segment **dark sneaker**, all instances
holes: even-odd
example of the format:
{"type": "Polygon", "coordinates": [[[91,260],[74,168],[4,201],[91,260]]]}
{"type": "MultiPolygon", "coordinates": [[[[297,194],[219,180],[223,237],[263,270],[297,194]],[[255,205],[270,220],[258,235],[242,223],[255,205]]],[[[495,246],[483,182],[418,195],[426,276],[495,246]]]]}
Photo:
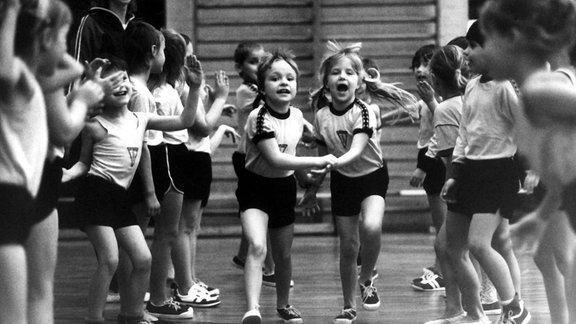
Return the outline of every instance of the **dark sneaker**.
{"type": "Polygon", "coordinates": [[[378,309],[380,305],[380,301],[377,293],[377,289],[373,286],[373,281],[368,280],[364,284],[360,284],[362,303],[363,308],[370,311],[378,309]]]}
{"type": "Polygon", "coordinates": [[[482,303],[482,308],[483,310],[486,315],[496,315],[501,314],[502,309],[501,308],[500,304],[497,300],[496,302],[488,303],[482,303]]]}
{"type": "Polygon", "coordinates": [[[163,305],[157,306],[150,302],[147,303],[146,309],[148,313],[158,318],[163,320],[186,319],[193,319],[193,311],[192,307],[180,304],[179,302],[175,301],[171,298],[166,302],[163,305]]]}
{"type": "Polygon", "coordinates": [[[345,308],[343,309],[342,309],[339,315],[334,318],[333,323],[336,324],[352,324],[357,318],[357,313],[355,309],[351,308],[345,308]]]}
{"type": "Polygon", "coordinates": [[[277,313],[280,318],[282,319],[283,323],[288,323],[292,324],[299,323],[303,323],[302,318],[300,312],[293,307],[289,305],[287,305],[287,306],[283,308],[277,309],[277,313]]]}
{"type": "Polygon", "coordinates": [[[412,282],[411,287],[418,291],[430,292],[435,291],[444,291],[445,289],[444,279],[441,275],[431,272],[433,273],[429,273],[419,281],[412,282]]]}
{"type": "MultiPolygon", "coordinates": [[[[273,273],[271,274],[263,274],[262,279],[262,284],[265,286],[272,287],[276,287],[276,283],[275,274],[273,273]]],[[[292,279],[290,282],[290,288],[293,288],[294,286],[294,282],[292,279]]]]}
{"type": "Polygon", "coordinates": [[[232,260],[232,265],[237,268],[242,269],[243,269],[245,265],[245,261],[244,261],[237,256],[234,256],[232,260]]]}
{"type": "Polygon", "coordinates": [[[254,309],[245,313],[242,319],[242,324],[261,324],[262,320],[261,315],[258,309],[254,309]]]}
{"type": "Polygon", "coordinates": [[[412,282],[412,283],[416,283],[421,281],[428,276],[429,276],[435,273],[438,274],[439,274],[432,265],[431,267],[423,268],[422,271],[423,271],[421,276],[413,279],[412,282]]]}
{"type": "Polygon", "coordinates": [[[494,324],[524,324],[529,323],[531,319],[531,315],[529,311],[524,307],[524,303],[522,300],[518,300],[518,295],[516,295],[513,302],[510,304],[502,307],[502,312],[500,318],[494,324]]]}
{"type": "Polygon", "coordinates": [[[179,290],[174,290],[174,300],[183,304],[189,305],[195,307],[205,308],[214,307],[220,304],[221,302],[218,297],[213,297],[208,295],[208,292],[197,284],[194,284],[185,295],[180,294],[179,290]]]}

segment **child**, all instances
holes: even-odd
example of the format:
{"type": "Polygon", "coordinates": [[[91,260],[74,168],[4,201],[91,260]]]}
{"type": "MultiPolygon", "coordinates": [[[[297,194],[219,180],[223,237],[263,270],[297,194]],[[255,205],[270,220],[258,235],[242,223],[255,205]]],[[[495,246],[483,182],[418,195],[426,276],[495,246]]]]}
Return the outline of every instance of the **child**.
{"type": "Polygon", "coordinates": [[[296,95],[299,72],[291,54],[279,50],[266,58],[259,66],[257,75],[258,85],[265,102],[263,106],[252,111],[248,117],[244,135],[246,157],[245,174],[240,177],[236,194],[240,205],[242,226],[248,243],[248,252],[244,269],[247,301],[247,310],[242,319],[242,324],[261,323],[261,316],[258,308],[262,279],[262,266],[266,253],[267,232],[269,231],[273,257],[276,265],[276,302],[278,315],[285,323],[302,323],[301,315],[289,302],[290,281],[292,276],[291,249],[294,225],[294,209],[296,198],[296,186],[293,175],[295,169],[304,169],[313,167],[322,168],[336,161],[333,155],[321,157],[294,157],[296,148],[303,131],[303,117],[301,111],[289,105],[296,95]]]}
{"type": "Polygon", "coordinates": [[[372,272],[375,267],[380,250],[380,239],[385,203],[385,197],[389,181],[386,164],[383,160],[378,140],[373,136],[377,121],[374,112],[368,108],[366,104],[355,97],[356,90],[360,87],[364,73],[361,59],[358,53],[361,44],[355,44],[345,47],[329,41],[327,54],[321,65],[320,76],[323,86],[322,91],[329,91],[331,103],[323,100],[327,106],[322,107],[316,112],[315,119],[320,153],[331,152],[339,158],[332,167],[331,177],[332,209],[335,216],[337,229],[340,241],[340,272],[344,301],[344,307],[338,316],[334,319],[334,323],[351,323],[357,319],[354,289],[359,280],[363,307],[368,310],[375,310],[380,306],[380,302],[372,277],[372,272]],[[356,262],[360,244],[362,247],[362,267],[358,278],[356,262]]]}
{"type": "MultiPolygon", "coordinates": [[[[417,167],[412,174],[409,184],[414,187],[423,187],[426,193],[430,208],[433,226],[438,234],[442,225],[446,211],[446,206],[439,195],[445,179],[445,167],[440,159],[431,157],[426,154],[432,144],[434,131],[433,114],[437,104],[434,91],[430,84],[429,62],[434,52],[440,48],[434,45],[426,45],[417,50],[413,58],[411,67],[417,82],[417,87],[421,100],[410,111],[413,118],[419,121],[419,129],[417,145],[418,150],[417,167]]],[[[413,280],[411,285],[414,289],[422,291],[433,291],[444,290],[444,282],[437,257],[434,266],[424,268],[422,276],[413,280]]]]}
{"type": "MultiPolygon", "coordinates": [[[[426,153],[428,157],[440,159],[446,168],[449,168],[453,150],[457,142],[458,133],[461,117],[462,103],[462,94],[466,85],[468,72],[466,66],[466,62],[463,51],[459,47],[452,45],[448,45],[435,51],[429,63],[430,77],[434,89],[444,100],[435,107],[433,114],[434,136],[435,141],[431,142],[426,153]]],[[[448,252],[446,218],[438,231],[434,246],[438,261],[443,275],[446,294],[446,303],[444,313],[441,318],[427,322],[427,324],[459,323],[465,316],[460,299],[460,293],[451,264],[448,252]]],[[[422,282],[433,279],[434,274],[423,277],[422,282]]]]}
{"type": "MultiPolygon", "coordinates": [[[[83,189],[78,193],[76,200],[79,210],[81,228],[86,232],[98,256],[98,268],[92,280],[88,298],[89,304],[87,323],[104,323],[103,313],[108,286],[117,266],[121,300],[120,313],[118,317],[118,324],[143,323],[143,303],[149,276],[151,256],[142,232],[131,209],[127,190],[134,177],[141,155],[146,129],[153,129],[169,131],[187,128],[193,123],[198,99],[198,68],[190,64],[190,70],[196,72],[188,72],[187,81],[190,85],[191,91],[187,107],[180,116],[164,117],[149,113],[133,113],[128,110],[128,104],[132,94],[132,89],[126,73],[122,83],[104,97],[105,107],[100,115],[95,117],[87,124],[82,137],[83,142],[81,160],[69,170],[65,171],[64,179],[69,180],[82,175],[87,174],[83,189]]],[[[147,309],[153,313],[192,314],[192,310],[186,307],[182,307],[170,299],[166,304],[157,306],[149,303],[147,309]]],[[[104,72],[123,70],[119,63],[112,63],[104,72]]]]}
{"type": "Polygon", "coordinates": [[[518,107],[518,98],[511,82],[494,82],[488,74],[489,63],[484,54],[484,41],[476,26],[472,25],[468,34],[471,41],[467,53],[470,69],[479,75],[471,80],[466,89],[458,141],[454,150],[454,156],[447,181],[441,193],[448,203],[446,230],[448,241],[448,251],[452,260],[468,319],[480,322],[486,321],[480,300],[478,275],[471,261],[467,256],[468,249],[493,283],[501,299],[502,313],[500,321],[506,323],[513,320],[517,323],[527,323],[530,319],[530,314],[525,308],[518,294],[520,289],[518,264],[511,248],[507,221],[512,215],[519,182],[516,158],[516,145],[513,140],[513,127],[518,107]]]}
{"type": "Polygon", "coordinates": [[[0,305],[0,322],[23,324],[28,323],[27,318],[27,253],[24,246],[32,226],[32,206],[39,189],[44,163],[47,156],[48,138],[47,114],[43,94],[33,74],[43,68],[54,69],[56,66],[40,66],[38,55],[41,45],[42,36],[48,33],[41,28],[45,16],[49,1],[3,1],[0,10],[0,83],[4,92],[0,104],[0,149],[2,153],[0,157],[0,198],[0,210],[2,210],[0,240],[0,284],[5,295],[4,300],[0,305]]]}
{"type": "MultiPolygon", "coordinates": [[[[547,64],[573,44],[576,35],[573,27],[576,23],[576,12],[572,1],[544,1],[489,1],[485,6],[480,17],[480,24],[487,39],[486,44],[487,59],[494,65],[493,76],[498,79],[513,78],[520,86],[524,104],[523,111],[528,120],[521,123],[517,127],[519,151],[528,157],[531,166],[540,176],[546,187],[546,195],[536,212],[521,220],[517,229],[522,243],[541,240],[541,235],[550,219],[558,216],[557,210],[560,204],[567,213],[574,229],[573,189],[571,185],[576,177],[573,166],[574,148],[573,122],[574,85],[565,77],[572,73],[549,73],[547,64]],[[516,10],[520,4],[524,10],[516,10]]],[[[569,323],[573,322],[576,317],[573,264],[571,266],[567,287],[569,323]]]]}
{"type": "MultiPolygon", "coordinates": [[[[70,105],[64,95],[64,87],[81,76],[82,66],[66,53],[66,35],[72,20],[72,15],[67,5],[59,0],[52,0],[49,5],[44,33],[41,50],[38,56],[41,68],[37,73],[37,77],[43,89],[46,103],[49,135],[49,148],[39,189],[34,206],[31,232],[26,242],[29,287],[28,298],[28,320],[33,323],[53,323],[53,288],[58,236],[58,215],[56,208],[62,174],[63,147],[71,143],[82,129],[89,109],[95,106],[103,97],[102,86],[92,81],[86,81],[70,94],[70,105]]],[[[107,81],[116,82],[121,80],[113,81],[114,76],[107,80],[97,79],[105,85],[107,81]]]]}

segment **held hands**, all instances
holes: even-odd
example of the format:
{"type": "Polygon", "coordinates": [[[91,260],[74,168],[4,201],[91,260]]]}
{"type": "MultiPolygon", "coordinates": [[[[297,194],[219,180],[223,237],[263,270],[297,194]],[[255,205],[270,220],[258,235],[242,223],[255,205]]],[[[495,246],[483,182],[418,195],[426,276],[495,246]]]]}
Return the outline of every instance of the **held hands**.
{"type": "Polygon", "coordinates": [[[187,57],[185,67],[184,65],[186,82],[191,90],[196,90],[200,88],[202,84],[203,76],[203,70],[200,61],[198,61],[195,55],[187,57]]]}
{"type": "Polygon", "coordinates": [[[451,178],[450,177],[445,183],[442,189],[441,194],[441,198],[448,203],[456,203],[456,192],[457,184],[455,179],[451,178]]]}
{"type": "Polygon", "coordinates": [[[423,184],[424,180],[426,176],[426,172],[419,168],[416,168],[413,173],[409,182],[410,186],[415,187],[421,187],[423,184]]]}
{"type": "Polygon", "coordinates": [[[329,154],[318,158],[319,162],[316,166],[322,169],[320,170],[314,170],[317,171],[325,170],[324,174],[325,173],[337,164],[338,160],[339,159],[334,156],[335,155],[329,154]]]}
{"type": "Polygon", "coordinates": [[[432,101],[434,98],[435,92],[434,90],[428,81],[418,81],[417,84],[417,90],[418,94],[424,102],[428,103],[432,101]]]}

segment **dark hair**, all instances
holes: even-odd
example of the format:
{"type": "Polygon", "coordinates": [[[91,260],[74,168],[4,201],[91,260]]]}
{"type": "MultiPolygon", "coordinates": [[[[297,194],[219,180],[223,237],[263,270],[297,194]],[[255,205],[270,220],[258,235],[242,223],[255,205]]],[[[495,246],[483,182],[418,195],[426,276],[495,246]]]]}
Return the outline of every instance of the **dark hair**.
{"type": "Polygon", "coordinates": [[[250,41],[246,41],[239,43],[236,48],[234,54],[234,59],[235,63],[237,66],[241,66],[251,53],[258,50],[263,49],[262,45],[256,42],[250,41]]]}
{"type": "Polygon", "coordinates": [[[141,21],[137,21],[129,24],[124,33],[122,39],[124,54],[126,60],[129,73],[133,73],[138,72],[144,69],[148,69],[153,59],[153,55],[151,51],[152,46],[160,46],[163,36],[161,32],[148,23],[141,21]]]}
{"type": "Polygon", "coordinates": [[[469,44],[467,38],[464,36],[458,36],[448,42],[447,45],[454,45],[459,47],[464,50],[468,47],[469,44]]]}
{"type": "Polygon", "coordinates": [[[270,70],[272,65],[277,61],[284,61],[292,67],[296,74],[296,81],[298,86],[298,80],[300,73],[298,66],[294,60],[295,56],[291,51],[281,48],[265,56],[261,62],[258,67],[257,74],[257,82],[259,93],[257,97],[253,103],[253,107],[257,107],[260,101],[264,99],[263,94],[265,87],[265,83],[266,73],[270,70]]]}
{"type": "Polygon", "coordinates": [[[430,62],[430,70],[436,78],[445,83],[450,84],[462,91],[465,89],[468,79],[468,69],[465,57],[462,49],[454,45],[447,45],[435,52],[430,62]]]}
{"type": "Polygon", "coordinates": [[[411,64],[410,69],[413,70],[419,67],[422,63],[430,61],[435,51],[439,49],[440,47],[436,45],[430,44],[429,45],[425,45],[419,48],[414,55],[412,59],[412,63],[411,64]]]}
{"type": "Polygon", "coordinates": [[[484,46],[485,40],[484,36],[481,31],[480,29],[479,22],[475,21],[469,28],[466,35],[466,39],[470,42],[474,42],[478,44],[482,47],[484,46]]]}
{"type": "Polygon", "coordinates": [[[157,74],[151,74],[150,76],[149,85],[151,89],[159,86],[164,82],[169,84],[175,88],[176,81],[180,79],[182,75],[182,69],[184,65],[184,57],[186,53],[186,45],[184,39],[179,33],[172,29],[163,29],[162,33],[165,39],[165,47],[164,52],[166,59],[162,71],[157,74]]]}
{"type": "Polygon", "coordinates": [[[186,46],[191,43],[191,39],[187,34],[181,33],[180,34],[184,40],[186,45],[186,46]]]}
{"type": "Polygon", "coordinates": [[[525,36],[531,48],[543,55],[550,55],[572,44],[576,36],[576,12],[574,0],[488,0],[482,8],[480,16],[480,26],[485,35],[496,32],[500,34],[509,35],[515,29],[525,36]]]}
{"type": "Polygon", "coordinates": [[[118,71],[127,71],[127,67],[126,62],[122,59],[116,56],[110,56],[105,58],[109,61],[109,63],[102,67],[101,77],[104,78],[118,71]]]}

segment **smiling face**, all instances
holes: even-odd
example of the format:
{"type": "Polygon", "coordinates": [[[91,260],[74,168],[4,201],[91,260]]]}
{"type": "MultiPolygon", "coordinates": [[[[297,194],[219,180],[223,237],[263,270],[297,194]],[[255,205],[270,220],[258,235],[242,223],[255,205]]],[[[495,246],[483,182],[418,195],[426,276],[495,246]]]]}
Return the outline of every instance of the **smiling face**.
{"type": "Polygon", "coordinates": [[[265,54],[264,50],[260,48],[253,50],[243,62],[240,66],[236,66],[240,75],[245,81],[250,82],[256,84],[257,82],[257,74],[258,66],[265,54]]]}
{"type": "Polygon", "coordinates": [[[349,105],[355,98],[355,93],[359,86],[360,77],[353,65],[351,59],[347,57],[342,57],[335,62],[329,70],[326,79],[326,85],[330,92],[332,101],[335,105],[349,105]]]}
{"type": "Polygon", "coordinates": [[[488,69],[489,65],[487,63],[485,52],[484,48],[474,41],[469,41],[469,45],[464,52],[464,54],[467,60],[469,69],[472,73],[486,75],[490,73],[488,69]]]}
{"type": "Polygon", "coordinates": [[[285,60],[276,60],[270,67],[270,68],[266,74],[264,82],[264,93],[266,98],[266,102],[272,107],[280,106],[284,106],[290,103],[295,97],[297,92],[297,73],[285,60]]]}
{"type": "Polygon", "coordinates": [[[128,77],[128,75],[124,70],[122,81],[114,88],[113,88],[111,92],[104,97],[103,102],[106,107],[120,108],[128,104],[132,95],[132,85],[128,77]]]}

